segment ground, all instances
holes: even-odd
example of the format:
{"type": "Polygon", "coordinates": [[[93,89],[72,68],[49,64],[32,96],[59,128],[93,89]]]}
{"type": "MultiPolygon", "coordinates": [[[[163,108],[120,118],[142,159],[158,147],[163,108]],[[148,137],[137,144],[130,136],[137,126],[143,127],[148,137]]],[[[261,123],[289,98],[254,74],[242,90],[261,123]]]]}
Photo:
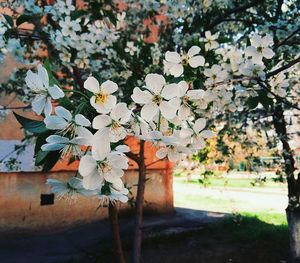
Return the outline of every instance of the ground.
{"type": "MultiPolygon", "coordinates": [[[[208,262],[213,263],[233,262],[244,263],[283,263],[288,261],[288,235],[286,218],[284,213],[287,202],[286,185],[269,180],[260,186],[252,186],[252,179],[233,178],[227,181],[225,187],[223,179],[212,179],[209,187],[205,188],[195,180],[187,182],[185,177],[174,177],[174,186],[175,205],[179,214],[185,215],[187,220],[191,220],[191,224],[187,221],[181,221],[184,225],[170,226],[166,232],[156,228],[152,230],[156,235],[152,236],[145,232],[148,236],[143,245],[143,263],[178,263],[187,262],[204,263],[208,262]]],[[[112,250],[105,248],[98,257],[98,262],[108,262],[108,258],[112,258],[112,250]]],[[[130,240],[125,239],[125,250],[128,260],[130,253],[130,240]]]]}
{"type": "MultiPolygon", "coordinates": [[[[203,263],[220,263],[227,262],[250,263],[282,263],[287,262],[288,254],[288,236],[287,225],[284,210],[287,202],[285,185],[269,183],[259,187],[251,187],[250,180],[230,181],[224,186],[222,181],[215,181],[205,188],[196,181],[188,182],[183,177],[174,177],[174,189],[176,213],[170,215],[145,217],[142,263],[184,263],[188,262],[203,263]]],[[[108,221],[101,221],[93,224],[75,227],[66,231],[51,233],[40,233],[17,238],[0,236],[0,263],[110,263],[115,262],[108,221]]],[[[131,247],[131,239],[133,223],[132,217],[128,216],[121,219],[122,235],[126,256],[129,262],[131,247]]]]}

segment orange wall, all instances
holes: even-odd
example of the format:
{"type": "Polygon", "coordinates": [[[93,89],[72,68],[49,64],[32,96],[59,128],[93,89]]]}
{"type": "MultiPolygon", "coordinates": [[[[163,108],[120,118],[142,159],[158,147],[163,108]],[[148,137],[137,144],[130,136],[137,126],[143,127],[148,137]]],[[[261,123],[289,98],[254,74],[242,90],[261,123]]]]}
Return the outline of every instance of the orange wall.
{"type": "MultiPolygon", "coordinates": [[[[67,227],[76,224],[92,222],[101,219],[107,218],[107,207],[98,208],[100,202],[97,198],[93,198],[80,196],[76,199],[71,200],[55,198],[55,205],[40,206],[40,194],[44,194],[51,193],[50,187],[45,184],[47,178],[66,179],[74,175],[74,172],[61,172],[43,173],[32,172],[28,173],[0,173],[0,183],[1,187],[0,196],[0,233],[11,232],[18,230],[24,231],[45,230],[54,230],[67,227]]],[[[173,212],[172,175],[164,170],[152,170],[147,176],[148,179],[146,184],[145,199],[145,208],[146,212],[165,213],[173,212]]],[[[135,196],[137,179],[137,171],[127,171],[124,177],[128,186],[132,186],[131,190],[135,196]]],[[[123,204],[119,207],[123,212],[132,208],[127,204],[123,204]]]]}

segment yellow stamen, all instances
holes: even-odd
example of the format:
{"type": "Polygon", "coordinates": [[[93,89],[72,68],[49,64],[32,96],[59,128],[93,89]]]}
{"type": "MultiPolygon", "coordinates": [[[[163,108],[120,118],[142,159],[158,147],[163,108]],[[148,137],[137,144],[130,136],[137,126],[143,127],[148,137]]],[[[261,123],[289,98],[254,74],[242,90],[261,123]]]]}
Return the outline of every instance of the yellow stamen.
{"type": "Polygon", "coordinates": [[[107,100],[108,96],[109,95],[105,93],[101,91],[102,92],[100,92],[95,95],[96,99],[95,97],[95,103],[102,104],[104,104],[107,100]]]}
{"type": "Polygon", "coordinates": [[[152,99],[152,103],[153,102],[157,104],[158,104],[162,101],[162,97],[159,95],[154,95],[152,99]]]}

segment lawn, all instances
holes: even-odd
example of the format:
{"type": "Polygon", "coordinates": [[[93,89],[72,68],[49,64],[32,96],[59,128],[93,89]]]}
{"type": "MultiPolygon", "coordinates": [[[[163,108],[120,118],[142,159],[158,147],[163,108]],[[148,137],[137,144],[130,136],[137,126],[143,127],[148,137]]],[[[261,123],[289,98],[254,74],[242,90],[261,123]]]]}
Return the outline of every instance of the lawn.
{"type": "Polygon", "coordinates": [[[267,178],[265,182],[249,178],[239,178],[213,177],[209,178],[203,183],[200,182],[199,179],[193,179],[188,181],[186,177],[187,176],[178,176],[173,179],[177,181],[175,182],[181,183],[188,184],[186,183],[193,184],[201,185],[204,187],[224,187],[245,188],[251,188],[255,187],[262,188],[278,188],[283,189],[287,188],[285,183],[276,182],[271,178],[267,178]]]}

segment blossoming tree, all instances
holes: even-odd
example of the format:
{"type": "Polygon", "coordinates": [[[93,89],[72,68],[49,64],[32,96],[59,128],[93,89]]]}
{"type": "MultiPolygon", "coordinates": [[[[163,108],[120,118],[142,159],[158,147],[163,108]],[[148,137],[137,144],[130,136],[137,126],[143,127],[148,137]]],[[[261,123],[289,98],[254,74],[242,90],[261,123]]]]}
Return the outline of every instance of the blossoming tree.
{"type": "MultiPolygon", "coordinates": [[[[48,169],[60,158],[80,159],[78,174],[66,182],[51,179],[47,181],[57,195],[79,194],[98,197],[109,203],[110,215],[114,218],[116,249],[120,263],[124,261],[117,229],[115,202],[128,202],[128,190],[121,179],[128,166],[128,158],[133,159],[139,166],[139,179],[136,203],[136,219],[133,252],[133,262],[140,262],[143,200],[146,176],[144,157],[144,143],[149,140],[157,150],[156,155],[159,159],[168,158],[173,163],[204,148],[206,140],[217,135],[220,123],[228,119],[244,116],[249,119],[262,113],[270,116],[276,132],[283,146],[283,156],[285,160],[285,170],[288,181],[290,202],[287,210],[291,235],[291,244],[293,259],[300,256],[299,246],[300,238],[296,231],[300,226],[298,213],[300,190],[292,151],[289,144],[284,113],[285,108],[299,109],[296,100],[291,100],[297,93],[299,71],[296,66],[300,59],[295,53],[300,50],[289,42],[300,32],[289,21],[296,20],[299,9],[292,1],[274,3],[255,0],[244,4],[237,1],[224,3],[219,1],[190,2],[166,3],[128,1],[128,5],[135,8],[128,19],[113,5],[92,1],[81,9],[69,1],[58,1],[53,5],[38,5],[31,1],[24,2],[27,17],[18,16],[16,23],[18,27],[23,20],[32,22],[33,14],[47,14],[46,28],[50,37],[45,36],[38,20],[32,34],[23,37],[10,16],[5,15],[2,20],[6,27],[3,31],[3,44],[6,54],[19,52],[22,44],[19,40],[37,35],[39,43],[46,45],[50,59],[54,56],[56,64],[47,60],[42,64],[35,64],[36,69],[27,71],[25,79],[27,96],[35,113],[44,117],[43,121],[35,121],[16,115],[23,127],[37,136],[36,164],[48,169]],[[168,26],[160,24],[165,32],[158,45],[144,42],[144,28],[137,28],[135,22],[142,18],[144,10],[152,10],[157,14],[164,12],[168,19],[168,26]],[[132,153],[124,140],[128,136],[135,136],[140,142],[139,154],[132,153]],[[55,76],[59,70],[63,77],[58,80],[55,76]],[[290,43],[290,48],[283,48],[290,43]]],[[[24,75],[16,73],[10,84],[13,88],[17,78],[21,79],[24,75]]],[[[26,42],[23,47],[38,47],[26,42]]],[[[147,12],[157,23],[157,18],[147,12]]],[[[34,62],[32,58],[23,63],[34,62]]]]}

